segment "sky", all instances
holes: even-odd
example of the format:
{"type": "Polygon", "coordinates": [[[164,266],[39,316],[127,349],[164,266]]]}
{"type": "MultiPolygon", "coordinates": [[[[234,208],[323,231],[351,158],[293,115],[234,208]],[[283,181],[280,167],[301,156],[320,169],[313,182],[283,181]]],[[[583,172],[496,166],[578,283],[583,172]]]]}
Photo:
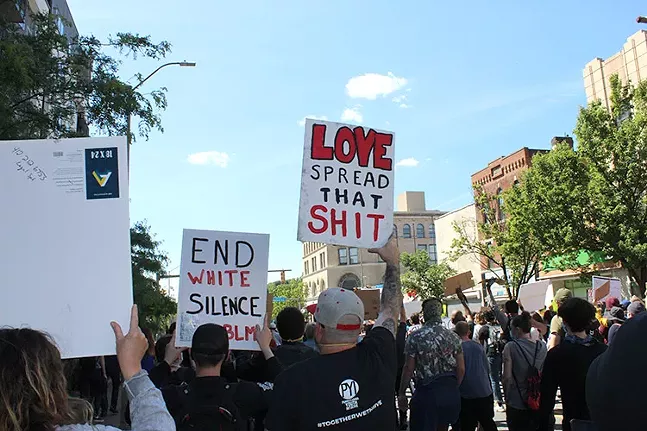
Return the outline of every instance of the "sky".
{"type": "MultiPolygon", "coordinates": [[[[486,167],[489,162],[523,147],[549,148],[551,137],[572,133],[580,106],[586,103],[582,74],[583,65],[597,57],[605,58],[620,50],[627,37],[642,28],[635,21],[636,15],[647,14],[647,6],[637,0],[545,1],[496,0],[452,2],[448,1],[330,0],[323,2],[287,1],[153,0],[67,0],[80,34],[93,34],[101,39],[118,32],[131,32],[170,42],[174,48],[165,61],[196,61],[196,68],[167,67],[144,84],[142,92],[167,87],[168,109],[162,113],[164,132],[152,132],[148,141],[141,139],[133,146],[130,188],[130,221],[147,220],[171,259],[170,272],[178,273],[182,228],[270,233],[270,269],[291,269],[288,278],[302,275],[301,245],[296,239],[303,139],[304,116],[361,124],[395,133],[396,174],[395,192],[425,191],[427,208],[450,211],[471,203],[470,175],[486,167]]],[[[143,59],[123,61],[121,76],[132,81],[136,72],[146,75],[163,63],[143,59]]]]}

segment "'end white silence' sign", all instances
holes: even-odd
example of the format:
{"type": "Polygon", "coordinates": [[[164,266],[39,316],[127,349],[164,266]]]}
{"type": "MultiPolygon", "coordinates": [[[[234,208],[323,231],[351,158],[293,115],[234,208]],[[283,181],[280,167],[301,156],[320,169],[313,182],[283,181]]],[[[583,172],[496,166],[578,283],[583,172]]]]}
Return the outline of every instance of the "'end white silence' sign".
{"type": "Polygon", "coordinates": [[[201,325],[207,323],[215,323],[223,326],[229,335],[230,349],[237,350],[260,350],[254,338],[254,329],[256,324],[263,325],[266,308],[268,259],[269,255],[269,235],[185,229],[183,234],[178,304],[178,326],[176,340],[176,345],[180,347],[190,347],[194,331],[201,325]]]}
{"type": "Polygon", "coordinates": [[[304,242],[308,241],[367,248],[383,246],[393,231],[394,184],[394,134],[365,127],[310,119],[306,119],[298,231],[297,239],[304,242]]]}

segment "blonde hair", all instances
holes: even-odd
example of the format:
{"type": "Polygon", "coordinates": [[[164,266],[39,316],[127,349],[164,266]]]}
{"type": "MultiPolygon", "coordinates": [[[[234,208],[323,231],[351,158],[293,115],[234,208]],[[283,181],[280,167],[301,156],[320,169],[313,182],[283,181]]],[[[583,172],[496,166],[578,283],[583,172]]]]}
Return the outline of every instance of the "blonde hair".
{"type": "Polygon", "coordinates": [[[69,423],[70,417],[66,382],[59,350],[49,336],[39,331],[28,329],[0,329],[0,388],[4,388],[0,392],[0,430],[7,431],[42,430],[50,431],[62,423],[69,423]]]}
{"type": "Polygon", "coordinates": [[[94,410],[91,404],[86,400],[81,398],[69,397],[68,402],[70,413],[69,419],[66,423],[62,423],[59,425],[89,424],[92,424],[93,420],[94,410]]]}

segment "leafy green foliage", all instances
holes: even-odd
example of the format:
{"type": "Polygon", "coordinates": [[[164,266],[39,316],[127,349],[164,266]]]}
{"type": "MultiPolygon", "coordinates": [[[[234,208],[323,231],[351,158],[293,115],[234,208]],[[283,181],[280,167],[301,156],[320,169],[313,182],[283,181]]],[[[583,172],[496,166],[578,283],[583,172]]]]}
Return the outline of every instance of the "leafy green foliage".
{"type": "Polygon", "coordinates": [[[413,292],[422,300],[434,297],[442,298],[444,291],[444,283],[447,278],[455,274],[454,270],[444,263],[438,264],[434,264],[430,263],[429,256],[426,251],[420,250],[415,253],[401,253],[401,262],[407,271],[401,277],[401,282],[403,289],[407,292],[413,292]]]}
{"type": "Polygon", "coordinates": [[[518,195],[515,187],[503,195],[503,213],[507,214],[505,220],[501,220],[500,213],[494,203],[501,197],[487,194],[481,185],[476,185],[474,188],[476,208],[483,214],[481,220],[476,223],[476,229],[469,220],[454,223],[454,229],[457,235],[452,242],[451,260],[456,260],[463,256],[481,256],[487,259],[490,263],[488,267],[493,276],[503,280],[508,297],[512,299],[517,297],[520,286],[533,279],[538,267],[542,249],[534,234],[532,227],[526,220],[520,220],[512,217],[509,211],[509,200],[511,196],[519,201],[527,199],[522,195],[518,195]]]}
{"type": "Polygon", "coordinates": [[[131,256],[134,300],[139,309],[141,326],[150,328],[155,333],[159,332],[167,327],[172,317],[176,314],[177,308],[176,302],[171,298],[160,287],[156,277],[165,275],[165,269],[168,262],[168,256],[159,248],[161,243],[155,240],[149,225],[145,221],[135,223],[130,230],[131,240],[131,256]]]}
{"type": "Polygon", "coordinates": [[[115,49],[124,57],[162,59],[170,52],[170,44],[166,42],[155,43],[148,37],[122,33],[104,43],[92,36],[80,37],[71,43],[58,30],[56,19],[53,15],[34,15],[35,31],[31,34],[20,33],[14,25],[0,22],[0,121],[0,140],[84,136],[88,135],[88,123],[99,132],[109,135],[126,135],[127,121],[129,114],[139,118],[138,129],[140,136],[147,138],[152,129],[163,131],[159,111],[166,108],[165,88],[149,91],[147,97],[119,78],[118,73],[121,62],[104,52],[106,48],[115,49]],[[75,117],[81,120],[76,129],[71,128],[75,117]]]}
{"type": "MultiPolygon", "coordinates": [[[[534,158],[532,167],[523,178],[520,192],[536,202],[535,206],[512,201],[511,206],[517,217],[534,226],[535,234],[548,254],[555,255],[566,254],[573,257],[582,249],[602,252],[612,260],[619,262],[628,270],[637,288],[634,293],[643,293],[647,277],[647,82],[643,81],[635,88],[622,84],[617,76],[611,76],[611,111],[607,109],[598,101],[580,110],[575,129],[578,145],[577,151],[564,147],[558,147],[549,154],[534,158]]],[[[568,266],[577,266],[571,258],[568,266]]]]}
{"type": "Polygon", "coordinates": [[[304,284],[300,278],[293,279],[288,279],[285,284],[281,284],[279,281],[268,284],[268,292],[272,294],[275,297],[285,297],[288,299],[284,302],[274,302],[273,306],[272,319],[275,319],[279,312],[286,307],[295,307],[300,309],[305,306],[306,293],[304,284]]]}

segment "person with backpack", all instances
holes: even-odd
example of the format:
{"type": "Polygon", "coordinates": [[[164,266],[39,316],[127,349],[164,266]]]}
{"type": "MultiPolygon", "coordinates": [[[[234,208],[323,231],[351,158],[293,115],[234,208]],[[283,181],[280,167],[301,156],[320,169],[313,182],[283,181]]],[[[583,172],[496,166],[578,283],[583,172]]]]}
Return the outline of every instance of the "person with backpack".
{"type": "Polygon", "coordinates": [[[539,425],[539,414],[541,390],[540,386],[542,369],[547,353],[547,349],[544,343],[531,340],[531,316],[527,311],[512,318],[510,324],[512,338],[505,345],[503,352],[503,383],[506,402],[506,420],[509,431],[535,431],[539,425]]]}
{"type": "MultiPolygon", "coordinates": [[[[208,323],[197,328],[193,336],[190,354],[196,369],[196,377],[188,384],[163,388],[162,392],[169,411],[175,420],[178,431],[205,431],[209,430],[228,431],[248,431],[250,419],[267,410],[272,384],[245,382],[231,383],[220,374],[223,363],[229,354],[229,338],[226,330],[220,325],[208,323]]],[[[262,329],[256,325],[255,337],[268,363],[269,372],[276,376],[282,370],[270,347],[272,335],[267,321],[262,329]]],[[[168,345],[174,344],[174,338],[168,345]]],[[[179,348],[176,354],[181,355],[179,348]]]]}
{"type": "Polygon", "coordinates": [[[587,373],[592,362],[608,348],[591,336],[587,330],[591,322],[595,317],[595,308],[585,300],[578,298],[570,298],[564,302],[558,311],[558,315],[562,320],[566,330],[566,334],[562,342],[548,352],[543,369],[541,385],[541,431],[551,431],[555,428],[549,423],[555,404],[555,399],[558,387],[560,388],[563,408],[563,417],[562,430],[571,431],[571,419],[589,420],[590,416],[585,397],[585,385],[587,373]]]}
{"type": "Polygon", "coordinates": [[[501,388],[502,354],[505,343],[502,336],[503,330],[496,320],[496,316],[492,310],[488,310],[482,313],[487,323],[482,326],[479,331],[478,336],[479,343],[484,347],[489,367],[490,380],[496,405],[495,410],[499,412],[505,411],[503,401],[503,396],[501,388]]]}

